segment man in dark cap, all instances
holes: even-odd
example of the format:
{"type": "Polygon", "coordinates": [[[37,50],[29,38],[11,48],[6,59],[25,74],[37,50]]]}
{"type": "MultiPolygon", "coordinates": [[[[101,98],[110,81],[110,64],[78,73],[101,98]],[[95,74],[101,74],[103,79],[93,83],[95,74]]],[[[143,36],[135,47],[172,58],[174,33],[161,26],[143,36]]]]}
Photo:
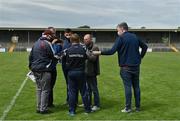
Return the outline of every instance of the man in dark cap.
{"type": "Polygon", "coordinates": [[[96,55],[102,54],[103,55],[113,55],[116,51],[118,54],[119,65],[121,69],[120,74],[123,81],[125,91],[125,95],[126,103],[125,108],[122,110],[120,111],[123,112],[128,113],[132,111],[131,102],[132,94],[132,90],[131,90],[133,87],[134,91],[135,101],[136,111],[140,111],[140,91],[139,80],[140,66],[142,58],[145,56],[147,49],[148,48],[146,44],[139,39],[135,34],[128,32],[128,27],[127,23],[123,22],[123,23],[117,25],[117,28],[118,36],[112,48],[106,51],[98,51],[92,52],[96,55]],[[139,47],[142,49],[140,53],[139,51],[139,47]]]}

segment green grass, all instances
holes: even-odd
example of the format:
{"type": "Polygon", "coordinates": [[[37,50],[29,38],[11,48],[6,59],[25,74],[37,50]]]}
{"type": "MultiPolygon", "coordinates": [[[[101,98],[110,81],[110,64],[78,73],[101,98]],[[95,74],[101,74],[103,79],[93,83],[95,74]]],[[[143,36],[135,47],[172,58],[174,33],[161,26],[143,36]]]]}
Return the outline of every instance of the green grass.
{"type": "MultiPolygon", "coordinates": [[[[87,116],[83,114],[84,109],[80,108],[77,109],[77,115],[74,117],[70,117],[67,115],[68,111],[68,107],[61,105],[65,102],[66,94],[66,88],[64,78],[61,70],[61,66],[58,64],[58,77],[55,88],[55,103],[56,107],[51,109],[54,113],[47,115],[41,115],[35,113],[36,105],[35,88],[35,84],[29,80],[26,84],[12,109],[8,114],[6,118],[8,120],[74,120],[135,120],[133,119],[142,120],[159,120],[163,119],[174,120],[180,120],[180,100],[180,60],[180,53],[148,53],[144,59],[141,66],[141,80],[142,110],[139,114],[134,112],[129,114],[120,113],[120,109],[124,108],[124,90],[121,78],[120,79],[119,72],[120,70],[117,63],[117,59],[116,55],[112,56],[101,56],[100,60],[101,62],[101,74],[98,78],[99,89],[100,93],[101,103],[101,110],[97,112],[90,114],[87,116]]],[[[0,116],[8,105],[20,86],[22,82],[25,78],[25,76],[28,71],[28,53],[15,53],[11,54],[5,53],[0,53],[0,116]]],[[[78,100],[81,102],[81,99],[78,100]]]]}

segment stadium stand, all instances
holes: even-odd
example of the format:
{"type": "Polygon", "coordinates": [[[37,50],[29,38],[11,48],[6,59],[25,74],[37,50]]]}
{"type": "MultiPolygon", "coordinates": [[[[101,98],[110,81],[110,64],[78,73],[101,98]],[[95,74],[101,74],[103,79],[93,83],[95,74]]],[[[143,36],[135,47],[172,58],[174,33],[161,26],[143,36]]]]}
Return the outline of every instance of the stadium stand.
{"type": "MultiPolygon", "coordinates": [[[[149,52],[166,52],[179,51],[180,49],[180,29],[130,29],[130,31],[137,34],[141,39],[147,43],[149,48],[149,52]]],[[[14,51],[29,51],[33,45],[33,44],[41,35],[44,28],[0,28],[0,52],[2,52],[10,50],[10,48],[14,51]],[[18,39],[18,43],[15,45],[12,44],[12,37],[17,35],[18,39]]],[[[97,29],[81,28],[77,28],[75,29],[71,29],[76,33],[78,33],[82,38],[85,34],[90,33],[94,36],[94,40],[98,46],[102,49],[112,48],[111,47],[117,35],[117,33],[115,29],[97,29]]],[[[63,34],[64,28],[57,28],[57,36],[61,38],[63,34]]]]}

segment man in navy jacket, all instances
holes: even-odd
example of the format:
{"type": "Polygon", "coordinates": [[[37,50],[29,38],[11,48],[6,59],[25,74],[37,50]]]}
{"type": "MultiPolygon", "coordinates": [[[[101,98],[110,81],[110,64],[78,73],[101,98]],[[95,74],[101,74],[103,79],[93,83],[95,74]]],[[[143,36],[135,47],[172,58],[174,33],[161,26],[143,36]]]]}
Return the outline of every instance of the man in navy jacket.
{"type": "Polygon", "coordinates": [[[118,36],[113,46],[110,50],[104,51],[94,51],[93,53],[97,55],[99,54],[106,55],[113,55],[116,51],[118,54],[119,65],[121,68],[120,74],[123,81],[124,86],[125,90],[125,94],[126,102],[125,108],[122,110],[120,111],[128,113],[132,111],[131,106],[132,91],[131,88],[135,89],[134,90],[135,101],[136,111],[140,111],[140,94],[139,77],[141,60],[145,55],[148,47],[147,46],[147,45],[138,38],[135,34],[128,32],[128,27],[127,23],[123,22],[123,23],[117,25],[118,36]],[[140,53],[139,51],[139,47],[142,49],[140,53]]]}
{"type": "Polygon", "coordinates": [[[70,39],[72,44],[70,48],[68,48],[65,52],[66,63],[66,67],[68,70],[68,75],[67,73],[68,81],[68,93],[69,97],[68,101],[69,105],[69,114],[70,116],[74,116],[76,112],[76,109],[78,97],[78,93],[80,90],[81,95],[84,105],[85,111],[86,113],[90,113],[91,111],[89,99],[89,97],[86,84],[85,75],[85,62],[87,58],[86,50],[80,43],[80,39],[79,35],[73,33],[70,39]]]}
{"type": "Polygon", "coordinates": [[[48,99],[49,95],[51,78],[52,64],[54,57],[54,52],[51,43],[54,37],[53,33],[49,30],[47,29],[38,40],[39,41],[36,41],[29,56],[29,68],[33,73],[36,79],[37,89],[37,113],[39,113],[44,114],[49,113],[48,108],[48,99]]]}

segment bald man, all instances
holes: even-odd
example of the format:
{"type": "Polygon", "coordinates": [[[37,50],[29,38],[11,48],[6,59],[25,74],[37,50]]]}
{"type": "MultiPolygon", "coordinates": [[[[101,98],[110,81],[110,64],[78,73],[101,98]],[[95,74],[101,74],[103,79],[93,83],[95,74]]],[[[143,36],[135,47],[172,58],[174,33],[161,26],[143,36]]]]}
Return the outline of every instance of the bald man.
{"type": "MultiPolygon", "coordinates": [[[[95,55],[91,54],[93,55],[90,55],[88,59],[86,61],[86,66],[85,70],[86,76],[86,80],[88,85],[90,97],[90,102],[93,102],[91,101],[92,99],[92,92],[94,96],[94,104],[92,108],[93,111],[96,111],[100,109],[100,101],[98,88],[97,83],[97,75],[101,74],[100,73],[99,60],[99,56],[95,55]]],[[[92,38],[92,36],[90,34],[86,34],[84,37],[84,44],[86,45],[87,51],[91,52],[92,51],[97,51],[100,49],[93,43],[92,38]]]]}

